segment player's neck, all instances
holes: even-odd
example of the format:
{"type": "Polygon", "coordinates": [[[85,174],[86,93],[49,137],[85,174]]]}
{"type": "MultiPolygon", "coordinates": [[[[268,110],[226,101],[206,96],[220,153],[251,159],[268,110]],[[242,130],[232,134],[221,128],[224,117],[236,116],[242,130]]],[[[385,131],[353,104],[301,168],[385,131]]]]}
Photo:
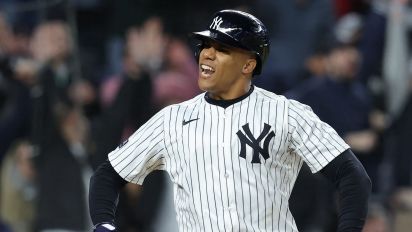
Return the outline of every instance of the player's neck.
{"type": "Polygon", "coordinates": [[[239,98],[248,93],[251,87],[251,82],[243,83],[245,82],[236,82],[226,90],[222,91],[223,90],[217,91],[208,91],[208,94],[210,98],[217,100],[231,100],[239,98]]]}
{"type": "Polygon", "coordinates": [[[238,98],[226,99],[219,99],[213,98],[211,97],[211,93],[207,92],[205,95],[205,99],[208,103],[219,106],[225,108],[226,108],[229,106],[241,101],[246,98],[253,92],[254,88],[253,84],[248,87],[248,91],[246,91],[243,95],[236,97],[238,98]]]}

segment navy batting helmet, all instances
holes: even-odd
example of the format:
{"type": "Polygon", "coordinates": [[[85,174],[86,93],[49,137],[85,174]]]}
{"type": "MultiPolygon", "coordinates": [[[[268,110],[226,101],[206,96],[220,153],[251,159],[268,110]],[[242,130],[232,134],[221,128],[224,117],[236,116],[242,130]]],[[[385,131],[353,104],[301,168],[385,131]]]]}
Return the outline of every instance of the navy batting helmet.
{"type": "Polygon", "coordinates": [[[257,65],[254,71],[254,75],[261,73],[262,66],[268,56],[270,44],[267,30],[265,26],[261,21],[251,14],[236,10],[223,10],[216,13],[215,14],[208,30],[197,32],[193,32],[193,37],[202,41],[206,39],[210,39],[233,47],[241,48],[254,53],[257,58],[257,65]]]}

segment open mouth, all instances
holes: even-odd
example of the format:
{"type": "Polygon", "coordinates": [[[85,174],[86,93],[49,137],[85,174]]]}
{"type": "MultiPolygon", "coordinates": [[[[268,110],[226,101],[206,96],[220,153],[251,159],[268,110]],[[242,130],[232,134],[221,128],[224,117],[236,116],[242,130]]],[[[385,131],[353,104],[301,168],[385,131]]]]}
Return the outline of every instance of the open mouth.
{"type": "Polygon", "coordinates": [[[202,76],[206,77],[210,77],[215,71],[212,67],[208,66],[209,65],[202,64],[200,67],[201,72],[202,76]]]}

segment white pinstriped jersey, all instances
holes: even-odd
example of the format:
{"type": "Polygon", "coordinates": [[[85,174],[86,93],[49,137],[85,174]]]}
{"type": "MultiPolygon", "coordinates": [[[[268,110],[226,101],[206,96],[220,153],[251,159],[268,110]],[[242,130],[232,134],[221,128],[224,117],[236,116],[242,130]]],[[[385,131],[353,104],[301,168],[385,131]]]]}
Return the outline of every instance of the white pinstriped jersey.
{"type": "Polygon", "coordinates": [[[127,142],[109,154],[109,159],[115,170],[125,179],[130,182],[141,184],[148,173],[157,169],[167,171],[174,185],[174,202],[180,231],[298,231],[288,206],[288,200],[302,163],[306,162],[313,172],[317,172],[338,155],[349,147],[329,125],[319,120],[309,107],[300,103],[255,87],[249,96],[225,108],[209,103],[202,94],[186,102],[169,106],[160,111],[130,137],[127,142]]]}

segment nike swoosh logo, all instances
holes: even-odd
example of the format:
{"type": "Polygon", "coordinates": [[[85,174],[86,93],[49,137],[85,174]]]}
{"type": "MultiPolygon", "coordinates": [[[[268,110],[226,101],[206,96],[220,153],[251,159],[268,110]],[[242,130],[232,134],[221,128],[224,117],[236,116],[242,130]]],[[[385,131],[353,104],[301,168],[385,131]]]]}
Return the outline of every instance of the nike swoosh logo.
{"type": "Polygon", "coordinates": [[[182,125],[185,125],[191,122],[199,119],[200,118],[194,118],[196,119],[191,119],[187,121],[185,120],[183,120],[182,125]]]}

